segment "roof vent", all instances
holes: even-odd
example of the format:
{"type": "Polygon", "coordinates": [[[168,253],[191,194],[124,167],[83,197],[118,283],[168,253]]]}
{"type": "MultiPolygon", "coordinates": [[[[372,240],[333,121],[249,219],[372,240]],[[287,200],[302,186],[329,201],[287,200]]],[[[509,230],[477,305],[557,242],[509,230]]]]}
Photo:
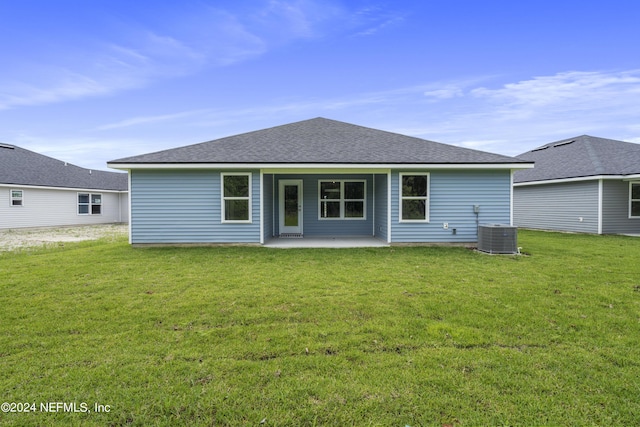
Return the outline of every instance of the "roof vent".
{"type": "Polygon", "coordinates": [[[0,148],[12,149],[16,148],[15,147],[11,145],[5,144],[0,143],[0,148]]]}
{"type": "Polygon", "coordinates": [[[544,145],[546,146],[539,147],[535,149],[531,150],[531,152],[541,151],[546,149],[550,147],[548,145],[544,145]]]}
{"type": "Polygon", "coordinates": [[[558,147],[571,144],[572,143],[576,141],[574,140],[567,140],[569,141],[564,141],[554,144],[553,147],[558,147]]]}

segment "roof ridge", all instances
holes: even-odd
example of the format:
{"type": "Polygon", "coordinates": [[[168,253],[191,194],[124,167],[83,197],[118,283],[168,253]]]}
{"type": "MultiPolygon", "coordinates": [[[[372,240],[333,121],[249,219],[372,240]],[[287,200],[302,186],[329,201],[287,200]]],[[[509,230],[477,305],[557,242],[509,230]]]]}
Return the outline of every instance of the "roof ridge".
{"type": "Polygon", "coordinates": [[[592,144],[592,138],[586,135],[583,139],[583,143],[585,147],[587,153],[592,163],[597,174],[603,174],[605,171],[601,160],[598,154],[592,144]]]}

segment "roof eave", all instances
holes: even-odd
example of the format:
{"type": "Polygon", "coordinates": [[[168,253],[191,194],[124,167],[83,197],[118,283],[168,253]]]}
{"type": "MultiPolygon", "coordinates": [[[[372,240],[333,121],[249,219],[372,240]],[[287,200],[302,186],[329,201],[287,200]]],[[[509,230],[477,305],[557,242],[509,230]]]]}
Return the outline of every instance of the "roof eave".
{"type": "Polygon", "coordinates": [[[631,181],[640,180],[640,174],[632,174],[630,175],[596,175],[576,177],[571,177],[551,179],[543,179],[528,181],[513,182],[516,187],[524,186],[540,185],[553,184],[579,182],[599,180],[616,180],[631,181]]]}
{"type": "Polygon", "coordinates": [[[534,167],[534,162],[514,162],[498,163],[494,162],[480,163],[134,163],[125,163],[111,162],[106,165],[110,168],[120,170],[143,169],[367,169],[422,168],[437,169],[508,169],[512,170],[523,169],[530,169],[534,167]]]}

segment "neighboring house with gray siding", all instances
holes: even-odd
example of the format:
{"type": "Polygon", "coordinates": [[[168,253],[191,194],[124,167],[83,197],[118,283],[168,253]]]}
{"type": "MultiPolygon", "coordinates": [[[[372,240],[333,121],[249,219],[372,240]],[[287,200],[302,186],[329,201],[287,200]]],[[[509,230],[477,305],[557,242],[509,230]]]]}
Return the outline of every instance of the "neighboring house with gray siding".
{"type": "Polygon", "coordinates": [[[516,226],[526,228],[602,234],[640,234],[640,144],[583,135],[565,140],[553,142],[517,156],[519,159],[535,162],[535,169],[517,171],[514,176],[514,222],[516,226]]]}
{"type": "Polygon", "coordinates": [[[12,145],[0,144],[0,229],[116,223],[128,222],[128,186],[126,174],[113,172],[92,170],[79,167],[12,145]]]}
{"type": "Polygon", "coordinates": [[[130,184],[130,240],[132,244],[201,243],[249,243],[262,244],[277,237],[360,236],[374,237],[388,243],[411,242],[475,242],[477,238],[476,222],[512,224],[512,176],[514,170],[534,166],[528,161],[439,143],[322,118],[317,118],[183,147],[110,161],[108,167],[129,171],[130,184]],[[474,205],[480,205],[479,218],[474,213],[474,205]]]}

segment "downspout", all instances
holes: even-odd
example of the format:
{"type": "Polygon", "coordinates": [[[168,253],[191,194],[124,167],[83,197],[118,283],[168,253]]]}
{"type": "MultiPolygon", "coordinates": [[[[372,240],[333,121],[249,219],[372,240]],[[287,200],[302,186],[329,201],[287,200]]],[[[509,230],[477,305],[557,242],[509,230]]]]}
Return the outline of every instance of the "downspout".
{"type": "Polygon", "coordinates": [[[513,202],[514,194],[514,176],[515,170],[511,168],[510,175],[510,224],[508,225],[512,226],[514,225],[513,220],[514,200],[513,202]]]}
{"type": "Polygon", "coordinates": [[[375,185],[376,179],[375,174],[372,174],[372,197],[371,199],[373,200],[372,205],[372,236],[376,238],[376,196],[376,183],[375,185]]]}
{"type": "Polygon", "coordinates": [[[132,178],[133,170],[129,169],[128,172],[128,216],[129,240],[129,244],[132,244],[132,178]]]}
{"type": "Polygon", "coordinates": [[[598,182],[598,220],[597,225],[598,229],[598,233],[600,236],[603,232],[603,179],[601,178],[598,182]]]}
{"type": "Polygon", "coordinates": [[[389,169],[387,173],[387,230],[388,228],[387,235],[387,243],[392,243],[392,217],[391,219],[392,212],[391,208],[392,204],[392,199],[391,201],[392,193],[392,182],[391,169],[389,169]]]}

